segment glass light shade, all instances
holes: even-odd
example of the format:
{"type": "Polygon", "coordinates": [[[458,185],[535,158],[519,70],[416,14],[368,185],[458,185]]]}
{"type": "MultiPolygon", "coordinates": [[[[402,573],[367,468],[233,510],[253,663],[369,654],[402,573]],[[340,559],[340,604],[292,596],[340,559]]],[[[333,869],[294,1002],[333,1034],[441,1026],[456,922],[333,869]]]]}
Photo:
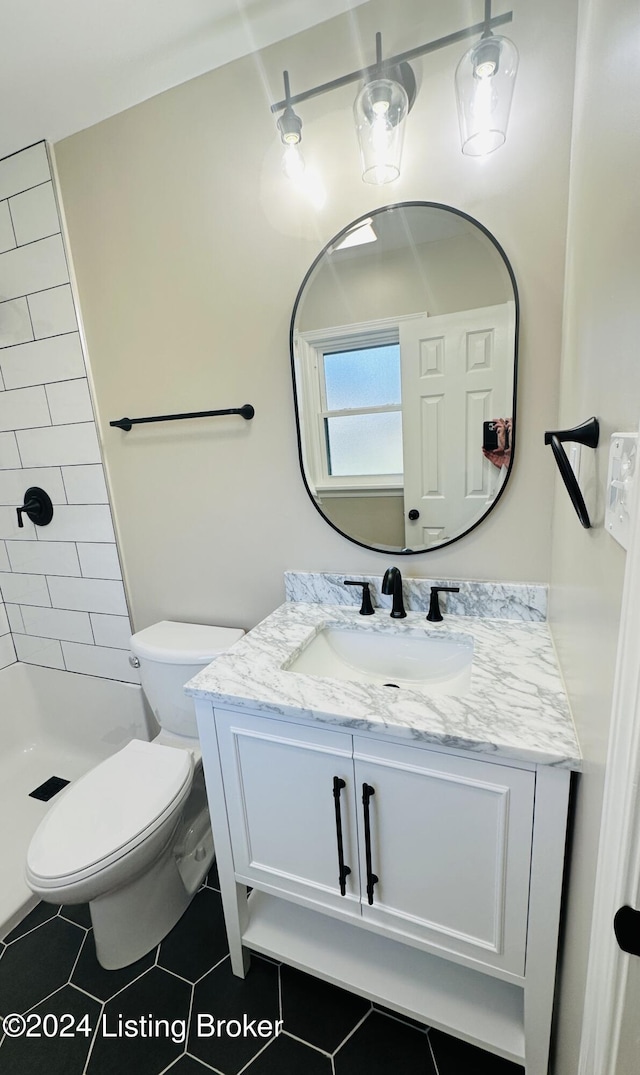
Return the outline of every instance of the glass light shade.
{"type": "Polygon", "coordinates": [[[462,147],[462,153],[481,157],[504,145],[518,64],[518,53],[514,44],[507,38],[493,35],[483,39],[465,53],[458,65],[455,76],[456,92],[462,147]]]}
{"type": "Polygon", "coordinates": [[[362,168],[362,177],[365,182],[383,184],[397,179],[400,173],[405,121],[409,106],[407,93],[401,84],[392,79],[380,78],[364,84],[354,103],[354,116],[359,143],[362,168]]]}

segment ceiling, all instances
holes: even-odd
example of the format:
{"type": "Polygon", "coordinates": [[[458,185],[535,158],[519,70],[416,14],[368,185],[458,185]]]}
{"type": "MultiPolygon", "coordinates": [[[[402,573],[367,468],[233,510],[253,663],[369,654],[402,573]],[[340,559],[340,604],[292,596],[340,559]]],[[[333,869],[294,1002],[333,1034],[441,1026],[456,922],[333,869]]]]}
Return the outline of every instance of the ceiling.
{"type": "Polygon", "coordinates": [[[2,0],[2,33],[0,39],[0,90],[2,106],[0,121],[0,158],[44,138],[54,142],[165,90],[357,6],[368,0],[173,0],[25,0],[2,0]]]}

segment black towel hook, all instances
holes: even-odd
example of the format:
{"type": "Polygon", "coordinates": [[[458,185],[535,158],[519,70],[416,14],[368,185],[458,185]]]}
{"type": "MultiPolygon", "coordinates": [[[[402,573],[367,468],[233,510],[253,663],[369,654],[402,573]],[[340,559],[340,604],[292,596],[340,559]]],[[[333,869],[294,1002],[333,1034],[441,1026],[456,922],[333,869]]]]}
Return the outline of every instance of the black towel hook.
{"type": "Polygon", "coordinates": [[[597,417],[592,417],[583,423],[570,429],[551,431],[545,432],[545,444],[550,444],[561,475],[574,507],[583,527],[590,528],[591,524],[588,512],[574,472],[562,446],[562,442],[571,442],[583,444],[593,449],[597,447],[599,439],[599,423],[597,417]]]}

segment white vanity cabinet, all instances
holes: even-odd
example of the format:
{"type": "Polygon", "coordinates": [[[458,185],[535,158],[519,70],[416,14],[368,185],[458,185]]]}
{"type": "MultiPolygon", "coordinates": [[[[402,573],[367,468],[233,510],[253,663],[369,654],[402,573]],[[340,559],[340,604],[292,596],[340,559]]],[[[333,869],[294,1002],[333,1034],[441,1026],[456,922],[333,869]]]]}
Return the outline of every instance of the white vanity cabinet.
{"type": "Polygon", "coordinates": [[[358,841],[354,810],[346,807],[347,789],[353,790],[353,767],[351,737],[339,732],[297,726],[263,717],[216,712],[216,724],[236,879],[254,887],[340,913],[360,916],[360,887],[357,867],[358,841]],[[338,882],[338,861],[334,777],[347,786],[338,789],[344,860],[353,870],[345,879],[343,897],[338,882]]]}
{"type": "Polygon", "coordinates": [[[354,764],[363,919],[366,924],[390,931],[404,942],[477,961],[521,975],[524,971],[532,825],[535,778],[533,772],[454,756],[414,746],[396,745],[358,736],[354,738],[354,764]],[[369,801],[369,839],[366,832],[366,788],[373,792],[369,801]],[[369,879],[371,871],[378,880],[371,886],[369,879]]]}
{"type": "Polygon", "coordinates": [[[406,943],[463,957],[522,974],[524,963],[535,776],[530,771],[324,729],[285,723],[277,720],[221,712],[216,720],[236,880],[333,914],[358,919],[363,926],[395,935],[406,943]]]}
{"type": "Polygon", "coordinates": [[[546,1075],[554,983],[569,778],[570,771],[411,742],[310,721],[279,719],[243,710],[219,709],[200,697],[196,702],[223,901],[234,973],[244,975],[250,950],[270,955],[470,1041],[525,1066],[526,1075],[546,1075]]]}

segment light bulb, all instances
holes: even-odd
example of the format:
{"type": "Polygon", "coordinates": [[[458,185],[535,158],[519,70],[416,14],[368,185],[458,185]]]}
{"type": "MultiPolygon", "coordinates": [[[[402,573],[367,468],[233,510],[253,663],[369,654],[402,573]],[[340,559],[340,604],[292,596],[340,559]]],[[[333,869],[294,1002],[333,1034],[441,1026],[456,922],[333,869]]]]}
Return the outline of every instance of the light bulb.
{"type": "Polygon", "coordinates": [[[282,168],[284,173],[301,196],[312,205],[314,209],[319,210],[324,206],[327,197],[325,188],[320,177],[313,167],[307,168],[298,144],[290,144],[285,147],[282,162],[282,168]]]}
{"type": "Polygon", "coordinates": [[[492,61],[486,61],[476,66],[475,75],[482,80],[490,77],[496,72],[496,63],[492,61]]]}
{"type": "Polygon", "coordinates": [[[282,161],[282,168],[285,175],[293,181],[299,180],[305,171],[305,163],[304,158],[299,147],[299,140],[288,142],[284,151],[282,161]]]}

